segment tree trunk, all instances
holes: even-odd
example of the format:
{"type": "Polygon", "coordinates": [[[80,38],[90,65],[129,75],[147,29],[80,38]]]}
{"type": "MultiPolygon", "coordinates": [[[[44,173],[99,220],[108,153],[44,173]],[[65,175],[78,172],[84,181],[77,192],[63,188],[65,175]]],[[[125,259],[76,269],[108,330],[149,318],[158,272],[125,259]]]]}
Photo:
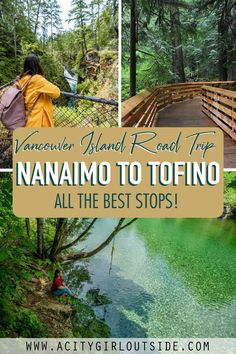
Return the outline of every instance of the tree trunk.
{"type": "Polygon", "coordinates": [[[90,223],[85,229],[85,230],[80,233],[73,241],[65,245],[63,245],[59,248],[57,250],[55,256],[56,256],[67,249],[74,246],[77,243],[84,237],[87,235],[90,230],[94,225],[97,220],[97,218],[94,218],[90,223]]]}
{"type": "MultiPolygon", "coordinates": [[[[232,63],[231,64],[228,70],[227,76],[227,80],[232,81],[236,81],[236,52],[234,52],[234,62],[232,63]]],[[[234,50],[235,51],[234,47],[232,50],[232,51],[234,50]]]]}
{"type": "Polygon", "coordinates": [[[55,234],[49,257],[51,261],[55,261],[57,252],[59,248],[60,246],[61,248],[61,242],[66,231],[66,227],[68,220],[69,219],[63,218],[59,218],[57,221],[56,231],[55,234]]]}
{"type": "Polygon", "coordinates": [[[14,24],[13,33],[14,45],[14,49],[15,65],[17,71],[18,68],[17,53],[17,44],[16,29],[16,22],[17,18],[15,13],[13,16],[13,26],[14,24]]]}
{"type": "Polygon", "coordinates": [[[86,54],[87,50],[87,45],[86,41],[85,28],[84,23],[82,17],[81,18],[81,29],[83,44],[83,54],[86,54]]]}
{"type": "Polygon", "coordinates": [[[68,261],[70,261],[82,259],[89,258],[95,255],[105,248],[108,244],[109,245],[116,235],[122,230],[126,228],[136,221],[137,219],[138,218],[134,218],[132,219],[124,225],[125,218],[120,218],[116,226],[104,242],[103,242],[94,249],[90,251],[86,252],[79,252],[79,253],[67,256],[65,260],[68,261]]]}
{"type": "Polygon", "coordinates": [[[235,46],[236,40],[236,2],[233,7],[232,7],[230,11],[231,13],[231,19],[230,23],[231,29],[231,37],[232,39],[228,49],[231,52],[230,67],[228,70],[228,80],[235,81],[236,81],[236,44],[235,46]]]}
{"type": "Polygon", "coordinates": [[[115,16],[118,5],[117,0],[113,0],[112,13],[113,19],[115,16]]]}
{"type": "Polygon", "coordinates": [[[43,0],[39,0],[37,8],[35,23],[34,33],[36,36],[38,27],[39,22],[39,18],[41,7],[41,1],[43,0]]]}
{"type": "Polygon", "coordinates": [[[182,39],[180,25],[180,16],[178,4],[177,5],[176,0],[170,0],[170,14],[171,32],[172,44],[173,48],[172,61],[173,70],[175,77],[175,82],[184,82],[186,81],[184,69],[184,62],[182,44],[182,39]]]}
{"type": "Polygon", "coordinates": [[[98,13],[97,18],[97,35],[98,49],[98,51],[101,46],[100,38],[101,40],[100,31],[100,0],[98,2],[98,9],[97,7],[98,12],[97,15],[98,13]]]}
{"type": "Polygon", "coordinates": [[[25,218],[26,230],[28,238],[32,237],[31,236],[31,232],[30,219],[29,218],[25,218]]]}
{"type": "Polygon", "coordinates": [[[137,30],[137,25],[136,10],[137,12],[136,5],[136,0],[131,0],[131,4],[130,25],[130,95],[131,97],[136,95],[136,79],[137,63],[136,50],[137,30]]]}
{"type": "Polygon", "coordinates": [[[97,48],[97,34],[96,23],[95,8],[93,2],[91,6],[92,20],[92,28],[93,38],[94,44],[94,48],[97,48]]]}
{"type": "Polygon", "coordinates": [[[30,16],[30,6],[31,8],[30,4],[31,5],[29,1],[29,0],[26,1],[27,11],[27,18],[28,28],[31,29],[30,24],[30,19],[31,21],[30,16]]]}
{"type": "Polygon", "coordinates": [[[44,219],[42,218],[37,218],[37,254],[39,258],[43,259],[44,257],[44,249],[45,251],[44,242],[44,219]]]}
{"type": "Polygon", "coordinates": [[[51,15],[51,52],[53,55],[53,19],[51,15]]]}
{"type": "Polygon", "coordinates": [[[219,80],[222,81],[227,81],[228,77],[228,72],[227,65],[228,61],[227,42],[228,31],[227,14],[227,2],[226,0],[224,8],[222,11],[220,19],[218,25],[218,47],[219,63],[218,61],[219,69],[219,80]]]}

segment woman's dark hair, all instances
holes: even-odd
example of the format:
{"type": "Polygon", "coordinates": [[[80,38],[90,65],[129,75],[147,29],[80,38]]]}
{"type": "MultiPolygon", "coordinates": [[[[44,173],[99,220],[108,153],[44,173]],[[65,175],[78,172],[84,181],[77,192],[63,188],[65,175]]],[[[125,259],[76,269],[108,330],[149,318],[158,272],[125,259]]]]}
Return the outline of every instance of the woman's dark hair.
{"type": "Polygon", "coordinates": [[[32,55],[28,55],[25,59],[23,67],[23,72],[22,76],[27,74],[32,75],[37,75],[35,74],[43,75],[43,70],[40,64],[40,61],[38,56],[34,54],[30,54],[32,55]]]}
{"type": "Polygon", "coordinates": [[[55,269],[54,278],[56,278],[60,272],[60,270],[58,268],[56,271],[55,269]]]}

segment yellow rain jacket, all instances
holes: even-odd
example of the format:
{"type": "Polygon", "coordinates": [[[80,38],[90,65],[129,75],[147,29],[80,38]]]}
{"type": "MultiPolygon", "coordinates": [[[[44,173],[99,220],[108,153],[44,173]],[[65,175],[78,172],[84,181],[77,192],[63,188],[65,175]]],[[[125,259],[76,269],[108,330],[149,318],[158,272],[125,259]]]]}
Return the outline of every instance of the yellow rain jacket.
{"type": "MultiPolygon", "coordinates": [[[[35,106],[29,116],[25,127],[41,128],[39,127],[54,127],[53,106],[50,98],[58,98],[60,95],[60,89],[45,79],[43,76],[37,74],[32,76],[32,78],[24,92],[26,112],[26,115],[31,108],[38,97],[39,98],[35,106]]],[[[30,77],[30,74],[22,77],[19,81],[22,88],[30,77]]]]}

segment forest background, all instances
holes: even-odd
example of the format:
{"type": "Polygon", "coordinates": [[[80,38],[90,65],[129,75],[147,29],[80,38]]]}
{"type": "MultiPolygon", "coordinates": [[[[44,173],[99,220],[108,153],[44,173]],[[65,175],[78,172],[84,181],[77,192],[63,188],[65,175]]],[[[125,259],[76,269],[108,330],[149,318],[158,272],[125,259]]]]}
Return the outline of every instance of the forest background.
{"type": "Polygon", "coordinates": [[[134,95],[141,90],[150,88],[158,84],[192,81],[219,81],[236,80],[236,0],[231,0],[123,0],[122,29],[122,88],[123,100],[134,95]]]}
{"type": "Polygon", "coordinates": [[[116,0],[73,0],[67,3],[70,8],[68,12],[68,22],[65,21],[59,1],[55,0],[22,0],[18,1],[4,0],[0,2],[0,86],[13,79],[21,72],[24,58],[31,53],[39,55],[46,78],[56,84],[64,91],[70,91],[69,86],[64,77],[64,67],[78,76],[77,92],[86,95],[94,95],[106,98],[117,99],[117,76],[118,68],[117,39],[118,5],[116,0]]]}

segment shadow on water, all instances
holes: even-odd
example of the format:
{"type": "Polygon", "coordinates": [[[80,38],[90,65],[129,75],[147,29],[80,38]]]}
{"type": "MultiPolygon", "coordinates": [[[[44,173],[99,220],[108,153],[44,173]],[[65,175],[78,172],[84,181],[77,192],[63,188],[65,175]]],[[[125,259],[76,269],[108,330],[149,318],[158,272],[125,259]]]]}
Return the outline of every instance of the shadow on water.
{"type": "MultiPolygon", "coordinates": [[[[83,291],[84,295],[90,288],[99,287],[102,283],[102,293],[109,294],[108,297],[112,299],[112,305],[106,305],[105,321],[111,328],[113,337],[119,336],[120,337],[147,337],[147,331],[144,326],[132,320],[128,315],[131,312],[135,312],[135,315],[142,318],[144,322],[148,321],[148,307],[146,306],[153,304],[153,296],[144,290],[145,289],[134,282],[119,275],[120,269],[116,266],[112,266],[112,276],[107,275],[110,266],[109,262],[103,259],[95,259],[91,268],[89,268],[91,273],[96,269],[96,278],[93,278],[93,283],[85,283],[83,291]]],[[[100,306],[95,309],[98,316],[104,316],[100,306]]]]}

